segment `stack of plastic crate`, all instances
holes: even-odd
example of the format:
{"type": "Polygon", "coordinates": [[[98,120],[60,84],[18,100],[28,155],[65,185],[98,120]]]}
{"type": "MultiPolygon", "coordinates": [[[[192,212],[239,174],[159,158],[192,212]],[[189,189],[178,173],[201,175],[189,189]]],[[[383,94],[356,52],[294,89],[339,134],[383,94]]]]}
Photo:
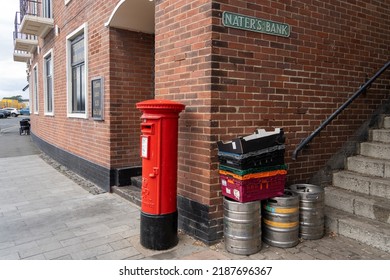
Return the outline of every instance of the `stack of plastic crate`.
{"type": "Polygon", "coordinates": [[[287,169],[284,161],[285,145],[285,138],[283,129],[278,128],[274,131],[268,132],[263,129],[257,129],[254,134],[243,137],[236,138],[228,142],[218,141],[219,172],[221,185],[223,195],[239,202],[246,202],[265,199],[283,195],[286,181],[287,169]]]}

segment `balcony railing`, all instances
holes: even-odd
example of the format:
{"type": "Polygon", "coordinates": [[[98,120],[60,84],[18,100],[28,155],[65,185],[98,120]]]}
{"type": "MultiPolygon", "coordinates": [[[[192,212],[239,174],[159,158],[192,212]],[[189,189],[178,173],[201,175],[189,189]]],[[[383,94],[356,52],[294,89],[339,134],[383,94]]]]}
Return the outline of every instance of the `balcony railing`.
{"type": "Polygon", "coordinates": [[[15,30],[13,34],[14,44],[14,48],[16,51],[29,53],[33,53],[37,47],[38,45],[38,39],[36,35],[25,34],[18,32],[20,24],[20,13],[16,11],[14,26],[15,24],[15,30]]]}
{"type": "Polygon", "coordinates": [[[43,0],[43,2],[39,1],[31,0],[20,0],[20,18],[21,22],[19,32],[24,34],[35,35],[39,37],[44,38],[48,33],[54,26],[54,21],[52,17],[51,6],[51,0],[43,0]]]}
{"type": "Polygon", "coordinates": [[[27,63],[32,57],[33,56],[29,53],[22,51],[15,50],[13,56],[13,60],[16,62],[22,62],[27,63]]]}
{"type": "Polygon", "coordinates": [[[24,17],[26,15],[36,16],[40,16],[40,14],[38,12],[39,9],[38,8],[41,4],[42,3],[38,1],[28,0],[20,0],[20,13],[22,21],[24,17]]]}

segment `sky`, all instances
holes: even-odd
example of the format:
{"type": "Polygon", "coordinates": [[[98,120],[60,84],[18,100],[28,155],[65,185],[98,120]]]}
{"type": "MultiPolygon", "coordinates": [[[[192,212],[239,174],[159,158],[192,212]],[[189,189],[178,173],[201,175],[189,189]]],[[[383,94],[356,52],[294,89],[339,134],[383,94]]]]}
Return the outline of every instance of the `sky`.
{"type": "Polygon", "coordinates": [[[22,95],[24,99],[29,99],[29,92],[27,89],[24,93],[22,89],[28,84],[26,72],[26,63],[13,61],[13,53],[14,49],[13,38],[14,24],[15,14],[19,9],[19,0],[1,0],[0,19],[0,98],[11,96],[22,95]]]}

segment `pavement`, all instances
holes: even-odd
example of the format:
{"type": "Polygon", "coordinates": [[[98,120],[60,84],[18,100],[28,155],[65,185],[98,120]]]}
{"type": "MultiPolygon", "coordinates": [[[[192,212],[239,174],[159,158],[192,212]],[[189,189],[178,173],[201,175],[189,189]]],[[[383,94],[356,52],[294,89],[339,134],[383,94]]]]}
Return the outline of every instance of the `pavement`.
{"type": "Polygon", "coordinates": [[[179,244],[170,250],[156,251],[143,248],[140,244],[140,208],[116,194],[91,191],[91,184],[52,161],[38,150],[28,135],[19,135],[18,122],[20,118],[0,120],[0,260],[22,260],[37,259],[41,260],[62,259],[82,260],[86,259],[111,260],[277,260],[390,260],[390,254],[347,238],[329,232],[320,240],[301,240],[299,244],[292,248],[276,248],[263,243],[262,248],[258,253],[248,256],[231,254],[225,250],[223,241],[210,247],[180,231],[179,232],[179,244]]]}

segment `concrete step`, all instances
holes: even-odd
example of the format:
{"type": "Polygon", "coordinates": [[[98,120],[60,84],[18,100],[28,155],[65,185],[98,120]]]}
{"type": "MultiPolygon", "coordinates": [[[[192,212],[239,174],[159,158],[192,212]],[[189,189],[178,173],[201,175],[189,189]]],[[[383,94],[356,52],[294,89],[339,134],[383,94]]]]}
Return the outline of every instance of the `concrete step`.
{"type": "Polygon", "coordinates": [[[361,155],[370,157],[375,158],[390,160],[390,144],[388,144],[380,142],[364,142],[360,144],[360,153],[361,155]]]}
{"type": "Polygon", "coordinates": [[[390,116],[386,116],[384,119],[383,124],[383,128],[388,129],[390,129],[390,116]]]}
{"type": "Polygon", "coordinates": [[[131,177],[131,184],[136,187],[141,188],[142,188],[142,176],[134,176],[136,177],[131,177]]]}
{"type": "Polygon", "coordinates": [[[358,217],[352,214],[329,207],[325,207],[325,223],[327,230],[343,236],[345,236],[371,246],[377,248],[386,252],[390,252],[390,224],[384,223],[361,217],[358,217]]]}
{"type": "Polygon", "coordinates": [[[375,220],[381,222],[385,223],[390,224],[390,200],[379,197],[359,193],[359,195],[355,192],[342,189],[335,187],[325,187],[325,205],[359,216],[375,220]]]}
{"type": "Polygon", "coordinates": [[[390,143],[390,129],[375,129],[369,131],[370,136],[370,140],[373,141],[386,143],[390,143]]]}
{"type": "Polygon", "coordinates": [[[390,161],[358,155],[359,156],[352,156],[347,159],[347,170],[370,176],[375,176],[385,178],[390,178],[390,161]]]}
{"type": "Polygon", "coordinates": [[[369,195],[374,196],[378,196],[390,200],[390,180],[376,177],[363,176],[363,175],[354,172],[348,171],[341,171],[333,174],[333,185],[336,187],[369,195]]]}
{"type": "Polygon", "coordinates": [[[113,186],[111,189],[112,192],[131,202],[136,205],[140,207],[141,205],[141,189],[138,187],[130,185],[131,186],[122,186],[124,187],[113,186]]]}

